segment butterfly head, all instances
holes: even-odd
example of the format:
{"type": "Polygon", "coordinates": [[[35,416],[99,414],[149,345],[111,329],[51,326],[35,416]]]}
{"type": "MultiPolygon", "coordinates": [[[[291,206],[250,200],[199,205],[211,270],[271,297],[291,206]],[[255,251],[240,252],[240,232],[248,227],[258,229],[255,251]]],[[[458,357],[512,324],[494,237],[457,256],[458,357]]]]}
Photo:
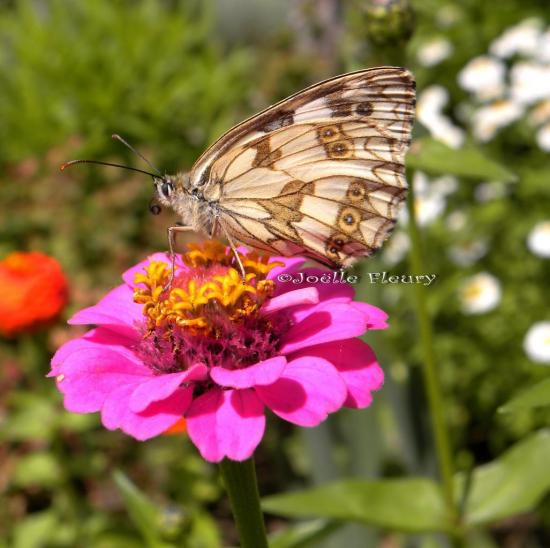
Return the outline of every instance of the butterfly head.
{"type": "Polygon", "coordinates": [[[155,188],[155,196],[154,200],[158,202],[161,206],[168,207],[181,214],[181,210],[187,209],[191,196],[189,190],[189,177],[187,174],[179,173],[176,175],[165,175],[161,177],[153,177],[153,184],[155,188]]]}
{"type": "Polygon", "coordinates": [[[177,204],[179,203],[187,196],[188,192],[189,179],[187,175],[181,174],[175,175],[167,175],[160,177],[154,177],[153,182],[158,200],[162,205],[176,209],[177,204]]]}

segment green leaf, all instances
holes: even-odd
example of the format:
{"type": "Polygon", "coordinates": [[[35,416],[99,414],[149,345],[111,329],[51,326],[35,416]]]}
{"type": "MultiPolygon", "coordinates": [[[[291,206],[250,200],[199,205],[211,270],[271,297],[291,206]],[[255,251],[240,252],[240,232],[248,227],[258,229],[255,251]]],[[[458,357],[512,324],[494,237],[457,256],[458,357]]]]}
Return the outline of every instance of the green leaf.
{"type": "Polygon", "coordinates": [[[301,548],[318,546],[320,541],[324,539],[342,526],[337,522],[328,522],[324,520],[314,520],[292,525],[280,532],[275,533],[269,536],[269,548],[301,548]]]}
{"type": "Polygon", "coordinates": [[[56,485],[61,481],[62,477],[61,469],[59,464],[51,454],[44,452],[39,452],[27,455],[21,458],[18,462],[13,475],[13,484],[19,487],[25,487],[38,485],[44,487],[52,487],[56,485]]]}
{"type": "Polygon", "coordinates": [[[433,175],[452,174],[458,176],[471,178],[496,180],[504,182],[515,181],[517,176],[500,164],[486,157],[480,149],[469,144],[459,149],[453,149],[433,139],[426,138],[415,141],[407,157],[407,166],[411,168],[421,170],[433,175]]]}
{"type": "Polygon", "coordinates": [[[490,531],[486,531],[482,529],[476,529],[468,533],[465,540],[467,546],[472,546],[476,548],[499,548],[490,531]]]}
{"type": "Polygon", "coordinates": [[[160,533],[160,518],[159,511],[155,504],[141,491],[137,487],[122,471],[115,471],[113,475],[114,480],[122,495],[128,512],[132,521],[141,534],[147,545],[151,548],[164,548],[168,545],[162,541],[160,533]]]}
{"type": "Polygon", "coordinates": [[[0,434],[0,438],[12,441],[41,440],[50,440],[55,427],[56,417],[58,412],[53,401],[50,399],[30,393],[16,392],[11,398],[12,409],[10,419],[2,428],[0,434]]]}
{"type": "Polygon", "coordinates": [[[143,542],[139,539],[126,535],[123,533],[107,532],[94,539],[93,544],[93,548],[143,548],[143,542]]]}
{"type": "Polygon", "coordinates": [[[99,420],[96,414],[79,414],[67,412],[59,413],[58,418],[58,423],[60,427],[69,431],[78,433],[90,431],[97,427],[99,420]]]}
{"type": "Polygon", "coordinates": [[[218,528],[214,517],[205,512],[199,512],[192,516],[190,529],[185,538],[186,542],[186,548],[220,548],[222,545],[218,528]]]}
{"type": "MultiPolygon", "coordinates": [[[[550,459],[550,430],[543,430],[531,435],[511,448],[498,459],[473,471],[471,490],[466,500],[464,520],[468,525],[476,525],[493,521],[531,510],[550,488],[550,474],[548,474],[548,463],[550,459]]],[[[463,474],[457,476],[459,487],[458,492],[462,491],[465,479],[463,474]]]]}
{"type": "Polygon", "coordinates": [[[45,511],[43,512],[33,513],[20,522],[15,525],[12,548],[40,548],[47,545],[59,524],[57,516],[51,511],[45,511]]]}
{"type": "Polygon", "coordinates": [[[536,384],[520,392],[505,404],[499,408],[499,412],[510,412],[537,407],[546,406],[550,405],[550,378],[543,380],[536,384]]]}
{"type": "Polygon", "coordinates": [[[269,512],[290,517],[314,517],[359,522],[405,532],[449,531],[452,527],[446,512],[443,498],[438,486],[431,480],[419,478],[393,479],[375,481],[363,480],[346,480],[298,492],[267,497],[263,501],[263,509],[269,512]]]}

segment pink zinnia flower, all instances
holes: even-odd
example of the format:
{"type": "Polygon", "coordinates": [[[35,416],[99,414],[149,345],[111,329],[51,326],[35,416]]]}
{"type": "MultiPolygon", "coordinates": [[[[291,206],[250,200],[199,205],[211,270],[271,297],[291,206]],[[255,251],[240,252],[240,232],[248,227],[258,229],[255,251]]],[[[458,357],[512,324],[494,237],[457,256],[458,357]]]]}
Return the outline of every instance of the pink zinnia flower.
{"type": "MultiPolygon", "coordinates": [[[[141,441],[166,432],[184,416],[188,435],[206,460],[217,462],[226,457],[235,460],[249,459],[264,435],[266,407],[281,418],[301,426],[312,427],[343,406],[365,408],[372,402],[371,392],[382,387],[383,373],[370,346],[357,338],[370,329],[386,329],[386,313],[371,305],[353,301],[354,289],[346,284],[276,283],[279,275],[298,273],[305,258],[266,258],[242,250],[247,282],[243,285],[230,251],[220,244],[211,242],[200,248],[196,246],[178,261],[172,286],[166,290],[170,269],[168,258],[158,252],[123,274],[124,283],[111,291],[97,304],[73,315],[69,324],[94,324],[98,327],[62,346],[53,357],[51,376],[56,377],[67,410],[80,413],[101,412],[102,424],[109,429],[119,429],[141,441]]],[[[309,268],[308,273],[323,273],[309,268]]]]}

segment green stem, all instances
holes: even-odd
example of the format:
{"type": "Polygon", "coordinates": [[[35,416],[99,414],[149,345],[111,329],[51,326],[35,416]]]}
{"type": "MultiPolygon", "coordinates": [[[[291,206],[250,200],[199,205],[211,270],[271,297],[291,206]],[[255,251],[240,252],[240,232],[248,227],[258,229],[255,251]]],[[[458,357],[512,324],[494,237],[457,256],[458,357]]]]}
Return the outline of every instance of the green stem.
{"type": "MultiPolygon", "coordinates": [[[[444,495],[448,511],[454,522],[458,524],[458,512],[455,504],[453,480],[454,470],[448,432],[446,427],[442,391],[434,353],[434,344],[432,324],[428,310],[426,288],[420,284],[415,284],[415,302],[420,334],[420,340],[423,356],[423,376],[431,418],[439,469],[442,482],[444,495]]],[[[414,201],[415,199],[413,186],[411,183],[408,201],[409,227],[411,242],[410,260],[413,273],[421,274],[425,272],[421,239],[415,213],[414,201]]]]}
{"type": "Polygon", "coordinates": [[[263,516],[261,509],[256,477],[254,461],[253,457],[245,461],[239,462],[225,459],[219,464],[225,487],[228,493],[234,517],[241,540],[241,548],[267,548],[268,546],[263,516]]]}

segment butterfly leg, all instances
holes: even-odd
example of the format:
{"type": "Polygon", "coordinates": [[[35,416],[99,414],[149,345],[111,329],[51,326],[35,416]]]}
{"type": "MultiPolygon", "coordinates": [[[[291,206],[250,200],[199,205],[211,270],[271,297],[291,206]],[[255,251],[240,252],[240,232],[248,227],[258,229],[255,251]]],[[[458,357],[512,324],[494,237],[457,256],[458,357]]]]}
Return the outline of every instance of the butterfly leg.
{"type": "Polygon", "coordinates": [[[227,240],[236,260],[241,276],[243,285],[246,281],[246,275],[245,270],[233,240],[230,235],[223,223],[218,219],[217,220],[227,240]]]}
{"type": "Polygon", "coordinates": [[[192,227],[181,226],[177,225],[178,226],[172,226],[167,229],[168,233],[169,250],[170,254],[171,264],[171,268],[170,277],[168,283],[164,289],[167,290],[171,288],[174,279],[175,273],[175,261],[176,257],[175,252],[176,234],[180,232],[186,232],[193,231],[192,227]]]}
{"type": "Polygon", "coordinates": [[[218,218],[216,217],[214,217],[211,230],[209,235],[210,239],[213,239],[215,236],[217,232],[218,228],[218,218]]]}

